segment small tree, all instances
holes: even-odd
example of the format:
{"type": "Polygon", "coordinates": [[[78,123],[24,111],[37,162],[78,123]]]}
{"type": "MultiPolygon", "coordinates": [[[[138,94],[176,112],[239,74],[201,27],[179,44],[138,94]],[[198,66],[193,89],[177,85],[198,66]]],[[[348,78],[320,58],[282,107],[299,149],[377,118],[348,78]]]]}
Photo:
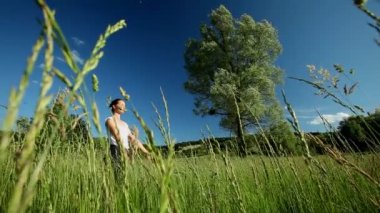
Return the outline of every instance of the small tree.
{"type": "Polygon", "coordinates": [[[244,14],[238,19],[234,19],[227,7],[221,6],[212,12],[210,16],[211,24],[200,26],[201,37],[197,39],[191,39],[186,43],[185,60],[185,67],[188,73],[188,79],[184,85],[186,90],[195,96],[195,114],[203,116],[208,115],[221,116],[220,125],[225,128],[231,130],[237,135],[240,154],[245,155],[246,149],[243,134],[249,128],[259,125],[263,127],[268,127],[282,118],[282,110],[275,96],[275,86],[282,81],[282,70],[274,65],[274,61],[280,53],[282,48],[278,38],[276,29],[267,21],[255,22],[250,15],[244,14]]]}
{"type": "MultiPolygon", "coordinates": [[[[343,144],[343,146],[349,146],[349,148],[353,148],[356,151],[367,151],[377,147],[375,146],[380,146],[380,140],[379,142],[380,134],[380,114],[377,109],[375,112],[367,116],[359,115],[350,117],[340,122],[338,129],[341,135],[347,140],[348,144],[343,144]]],[[[346,148],[348,147],[341,147],[346,148]]]]}
{"type": "Polygon", "coordinates": [[[281,121],[276,124],[270,127],[267,134],[269,138],[269,141],[273,144],[273,148],[275,152],[275,154],[289,154],[298,155],[302,153],[302,151],[301,142],[297,140],[296,135],[295,137],[294,132],[292,132],[288,123],[284,121],[281,121]]]}
{"type": "Polygon", "coordinates": [[[83,117],[77,114],[72,112],[70,106],[67,105],[68,102],[67,97],[67,91],[63,90],[58,93],[50,106],[48,111],[45,116],[46,117],[44,126],[45,126],[39,137],[40,141],[39,146],[43,145],[43,140],[52,140],[61,142],[65,144],[76,145],[82,143],[88,143],[90,136],[91,138],[88,126],[83,117]]]}
{"type": "Polygon", "coordinates": [[[25,135],[28,131],[30,127],[31,123],[32,120],[29,118],[24,116],[20,116],[16,121],[16,132],[15,136],[16,136],[15,140],[18,142],[22,142],[20,141],[24,140],[25,135]]]}

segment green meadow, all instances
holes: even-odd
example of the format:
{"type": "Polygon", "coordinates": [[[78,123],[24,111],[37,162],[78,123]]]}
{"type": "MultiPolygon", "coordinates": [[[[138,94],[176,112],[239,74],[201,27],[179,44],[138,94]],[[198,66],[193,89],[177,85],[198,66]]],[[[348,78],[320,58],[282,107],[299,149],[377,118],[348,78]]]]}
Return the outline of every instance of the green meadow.
{"type": "MultiPolygon", "coordinates": [[[[380,195],[379,185],[380,175],[378,171],[380,167],[379,155],[373,154],[358,154],[346,156],[348,160],[362,169],[378,183],[376,184],[351,167],[340,165],[328,156],[318,156],[314,158],[319,164],[309,162],[303,157],[266,157],[252,156],[242,159],[238,157],[232,157],[211,154],[201,157],[176,158],[173,163],[173,169],[167,186],[168,194],[169,210],[175,212],[375,212],[379,209],[378,202],[380,195]]],[[[107,154],[102,150],[89,151],[91,147],[85,146],[79,149],[53,152],[48,156],[32,193],[33,198],[28,211],[37,212],[158,212],[163,203],[162,192],[163,176],[157,167],[150,161],[142,159],[136,159],[132,164],[128,163],[123,172],[115,174],[107,154]]],[[[18,179],[13,154],[8,156],[6,161],[1,164],[0,189],[0,201],[1,211],[5,212],[18,179]]]]}

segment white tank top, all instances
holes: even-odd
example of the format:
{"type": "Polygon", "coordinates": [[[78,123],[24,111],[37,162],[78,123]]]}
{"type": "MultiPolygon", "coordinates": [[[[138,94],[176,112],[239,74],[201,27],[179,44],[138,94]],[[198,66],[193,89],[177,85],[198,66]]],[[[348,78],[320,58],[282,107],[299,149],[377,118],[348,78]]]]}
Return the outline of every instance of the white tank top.
{"type": "MultiPolygon", "coordinates": [[[[117,124],[117,128],[119,129],[120,139],[121,137],[121,143],[125,149],[129,149],[129,142],[128,137],[131,133],[131,132],[128,126],[125,122],[121,122],[123,123],[121,125],[117,124]]],[[[106,125],[107,133],[107,139],[111,146],[112,145],[118,145],[116,140],[112,134],[107,126],[106,125]]],[[[106,118],[106,123],[108,119],[111,119],[112,122],[116,122],[113,117],[110,117],[106,118]]]]}

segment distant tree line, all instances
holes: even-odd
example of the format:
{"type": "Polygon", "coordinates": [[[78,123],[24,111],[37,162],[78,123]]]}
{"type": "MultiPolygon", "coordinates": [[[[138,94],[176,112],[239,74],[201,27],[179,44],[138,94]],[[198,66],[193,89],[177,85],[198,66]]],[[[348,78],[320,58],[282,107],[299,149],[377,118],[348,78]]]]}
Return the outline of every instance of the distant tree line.
{"type": "MultiPolygon", "coordinates": [[[[325,154],[323,148],[315,143],[316,137],[326,145],[336,149],[342,152],[380,152],[380,108],[374,112],[366,116],[362,115],[351,116],[339,123],[336,131],[326,132],[312,132],[306,133],[306,138],[308,142],[311,154],[325,154]]],[[[284,135],[283,131],[288,129],[286,126],[283,130],[280,126],[269,131],[246,135],[245,138],[247,145],[247,155],[272,155],[276,156],[291,155],[299,155],[303,153],[303,148],[300,142],[294,137],[294,133],[290,131],[284,135]]],[[[239,150],[236,137],[221,137],[217,138],[208,138],[200,140],[182,142],[175,144],[175,150],[178,156],[197,156],[210,154],[211,151],[215,153],[228,153],[234,155],[239,155],[239,150]]],[[[165,153],[167,149],[166,145],[159,148],[165,153]]]]}
{"type": "MultiPolygon", "coordinates": [[[[380,109],[376,109],[374,113],[370,113],[367,115],[359,115],[351,116],[341,121],[335,131],[329,132],[312,132],[306,133],[310,150],[314,154],[324,154],[323,148],[317,145],[314,141],[316,137],[322,141],[325,145],[335,148],[343,152],[378,152],[380,149],[380,109]]],[[[69,113],[62,113],[67,107],[64,102],[65,94],[59,94],[51,105],[49,111],[46,115],[46,122],[43,129],[37,139],[37,147],[42,147],[45,140],[49,139],[53,136],[55,141],[59,141],[62,146],[68,145],[73,146],[88,143],[91,136],[88,126],[83,117],[77,114],[69,113]]],[[[277,156],[288,155],[298,155],[303,153],[303,148],[300,142],[284,121],[271,128],[259,133],[245,135],[246,146],[248,155],[273,155],[277,156]]],[[[236,137],[222,137],[216,138],[182,142],[175,144],[175,150],[178,156],[197,156],[210,154],[210,152],[219,153],[228,153],[234,155],[239,155],[239,149],[236,137]]],[[[14,142],[21,144],[31,124],[33,118],[21,117],[17,120],[13,138],[14,142]]],[[[96,147],[102,147],[106,138],[94,138],[96,147]]],[[[164,154],[167,150],[167,146],[158,146],[164,154]]]]}

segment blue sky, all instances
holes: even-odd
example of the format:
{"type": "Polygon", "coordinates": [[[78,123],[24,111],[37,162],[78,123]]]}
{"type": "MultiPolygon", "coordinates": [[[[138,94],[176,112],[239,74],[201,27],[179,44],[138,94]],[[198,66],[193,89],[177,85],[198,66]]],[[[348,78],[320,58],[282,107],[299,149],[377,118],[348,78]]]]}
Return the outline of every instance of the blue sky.
{"type": "MultiPolygon", "coordinates": [[[[380,67],[380,49],[372,40],[378,36],[374,30],[366,24],[372,20],[353,6],[351,0],[322,0],[318,1],[306,0],[210,0],[206,1],[194,0],[163,0],[159,1],[147,0],[74,0],[59,1],[51,0],[47,3],[56,10],[56,17],[80,64],[88,57],[99,35],[104,32],[107,25],[115,23],[121,19],[125,19],[128,26],[110,38],[105,49],[105,54],[95,72],[100,81],[100,92],[94,95],[98,103],[102,121],[110,114],[105,101],[107,96],[119,97],[119,86],[123,87],[132,96],[128,105],[130,109],[133,105],[150,125],[154,125],[152,120],[156,118],[151,102],[163,109],[159,87],[163,89],[169,105],[172,134],[177,141],[182,141],[199,139],[209,126],[214,136],[226,136],[230,133],[218,127],[218,118],[208,117],[198,117],[193,114],[193,97],[182,88],[187,76],[184,66],[183,54],[186,40],[199,37],[199,24],[208,22],[208,14],[223,3],[232,13],[235,18],[245,13],[251,15],[256,21],[267,20],[278,30],[280,42],[283,46],[283,52],[275,63],[284,70],[285,76],[284,84],[278,86],[277,93],[281,99],[280,89],[284,89],[290,103],[294,106],[304,131],[316,131],[325,129],[316,119],[318,110],[336,124],[341,118],[350,114],[348,110],[314,95],[314,90],[302,83],[286,78],[291,76],[304,78],[308,77],[306,65],[311,64],[333,70],[333,64],[342,64],[346,69],[353,68],[357,71],[352,80],[360,82],[357,91],[349,98],[352,102],[363,107],[368,112],[380,107],[379,91],[380,67]]],[[[0,90],[0,104],[7,105],[10,88],[18,84],[32,46],[40,31],[40,26],[36,20],[42,17],[40,10],[32,0],[22,1],[18,0],[10,1],[0,0],[2,6],[0,10],[0,75],[1,79],[0,90]]],[[[39,90],[39,83],[41,76],[40,60],[32,76],[28,91],[20,109],[20,115],[27,116],[32,115],[39,90]]],[[[55,65],[66,73],[71,73],[61,60],[61,55],[57,51],[55,65]]],[[[369,0],[368,5],[375,13],[380,14],[380,1],[369,0]]],[[[129,110],[123,118],[131,125],[138,124],[129,110]]],[[[4,118],[6,111],[0,107],[0,122],[4,118]]],[[[57,82],[53,89],[54,92],[62,85],[57,82]]]]}

